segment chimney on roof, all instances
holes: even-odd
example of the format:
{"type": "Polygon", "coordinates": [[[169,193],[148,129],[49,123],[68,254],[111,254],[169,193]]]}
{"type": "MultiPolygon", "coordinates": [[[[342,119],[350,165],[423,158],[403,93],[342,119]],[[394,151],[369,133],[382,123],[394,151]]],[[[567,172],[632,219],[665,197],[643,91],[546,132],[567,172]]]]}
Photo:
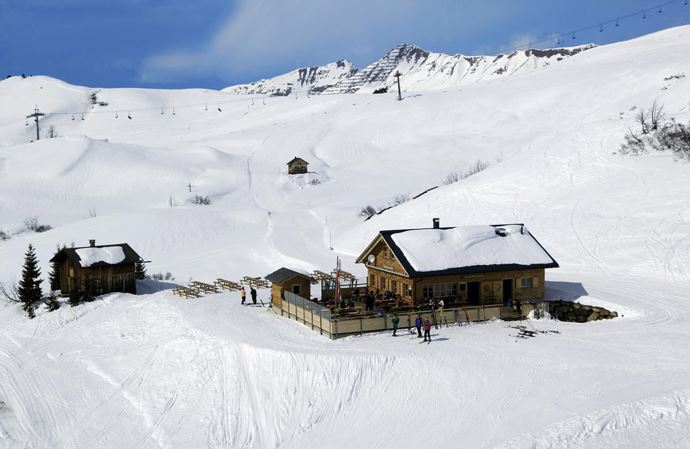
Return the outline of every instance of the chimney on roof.
{"type": "Polygon", "coordinates": [[[96,241],[95,239],[90,239],[89,242],[89,246],[91,247],[95,247],[96,241]]]}
{"type": "Polygon", "coordinates": [[[439,229],[440,227],[440,219],[438,218],[433,218],[432,223],[433,221],[433,229],[439,229]]]}

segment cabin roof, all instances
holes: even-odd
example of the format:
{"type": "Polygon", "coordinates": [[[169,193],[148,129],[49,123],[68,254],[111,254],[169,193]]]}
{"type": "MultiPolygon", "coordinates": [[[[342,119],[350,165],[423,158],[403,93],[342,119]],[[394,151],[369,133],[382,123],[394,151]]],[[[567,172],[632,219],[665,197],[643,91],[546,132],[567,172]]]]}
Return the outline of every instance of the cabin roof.
{"type": "Polygon", "coordinates": [[[265,279],[273,283],[280,285],[292,278],[297,276],[308,279],[311,283],[312,278],[309,274],[297,271],[283,267],[270,274],[265,276],[265,279]]]}
{"type": "Polygon", "coordinates": [[[295,163],[301,162],[308,165],[309,163],[303,159],[296,156],[293,159],[287,163],[287,165],[291,165],[295,163]]]}
{"type": "Polygon", "coordinates": [[[382,238],[411,278],[418,277],[437,276],[543,268],[554,268],[559,266],[555,260],[522,224],[512,224],[391,230],[381,231],[356,261],[360,263],[366,263],[368,255],[377,241],[382,238]]]}
{"type": "Polygon", "coordinates": [[[84,268],[88,268],[104,266],[115,266],[140,262],[144,260],[126,243],[102,245],[69,248],[62,248],[49,262],[61,262],[66,258],[84,268]]]}

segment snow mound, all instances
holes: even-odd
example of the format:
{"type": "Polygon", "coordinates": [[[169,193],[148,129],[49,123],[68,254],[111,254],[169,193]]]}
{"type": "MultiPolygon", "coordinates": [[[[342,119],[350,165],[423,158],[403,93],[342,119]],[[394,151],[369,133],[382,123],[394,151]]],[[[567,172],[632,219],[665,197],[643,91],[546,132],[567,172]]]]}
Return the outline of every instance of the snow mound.
{"type": "Polygon", "coordinates": [[[80,265],[83,267],[90,267],[98,263],[104,263],[110,265],[119,264],[125,260],[125,255],[121,246],[113,246],[111,247],[95,247],[81,248],[74,250],[80,259],[80,265]]]}

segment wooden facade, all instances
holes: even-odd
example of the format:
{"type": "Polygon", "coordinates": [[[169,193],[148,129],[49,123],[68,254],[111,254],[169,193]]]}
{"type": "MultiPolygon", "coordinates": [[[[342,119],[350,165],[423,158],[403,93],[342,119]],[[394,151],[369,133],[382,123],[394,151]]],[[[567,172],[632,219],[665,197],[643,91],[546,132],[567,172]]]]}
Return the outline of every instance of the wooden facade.
{"type": "Polygon", "coordinates": [[[65,248],[59,251],[51,260],[57,266],[59,277],[61,294],[66,296],[75,293],[89,294],[94,296],[117,292],[136,294],[135,264],[144,261],[126,243],[117,245],[93,246],[77,248],[65,248]],[[102,262],[95,263],[85,267],[76,251],[83,248],[111,248],[121,247],[125,256],[124,260],[119,263],[113,264],[102,262]]]}
{"type": "Polygon", "coordinates": [[[406,231],[382,231],[372,242],[357,260],[358,263],[364,263],[367,268],[367,282],[369,290],[384,292],[390,292],[395,295],[400,295],[404,302],[417,305],[432,300],[444,299],[446,303],[457,303],[472,306],[478,306],[500,304],[509,304],[513,299],[524,300],[543,299],[545,294],[545,268],[559,266],[556,262],[547,265],[523,266],[508,265],[502,266],[484,266],[444,270],[443,274],[418,272],[412,269],[403,252],[386,237],[386,233],[405,232],[406,231]]]}
{"type": "Polygon", "coordinates": [[[280,307],[281,300],[284,296],[283,292],[286,291],[302,297],[311,298],[311,284],[313,279],[308,275],[285,268],[280,269],[264,277],[272,283],[272,303],[280,307]]]}
{"type": "Polygon", "coordinates": [[[288,169],[288,174],[306,174],[308,171],[308,162],[301,158],[295,156],[292,160],[287,163],[288,169]]]}

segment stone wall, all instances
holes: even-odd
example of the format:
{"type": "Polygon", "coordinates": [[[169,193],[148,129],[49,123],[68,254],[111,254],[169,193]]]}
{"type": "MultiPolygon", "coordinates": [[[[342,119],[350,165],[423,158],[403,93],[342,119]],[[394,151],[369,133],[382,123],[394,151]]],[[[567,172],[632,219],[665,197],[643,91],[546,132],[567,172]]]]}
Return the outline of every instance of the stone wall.
{"type": "Polygon", "coordinates": [[[585,323],[586,322],[614,318],[618,316],[617,312],[608,310],[604,308],[592,306],[566,301],[550,301],[545,303],[548,311],[552,317],[561,321],[585,323]]]}

